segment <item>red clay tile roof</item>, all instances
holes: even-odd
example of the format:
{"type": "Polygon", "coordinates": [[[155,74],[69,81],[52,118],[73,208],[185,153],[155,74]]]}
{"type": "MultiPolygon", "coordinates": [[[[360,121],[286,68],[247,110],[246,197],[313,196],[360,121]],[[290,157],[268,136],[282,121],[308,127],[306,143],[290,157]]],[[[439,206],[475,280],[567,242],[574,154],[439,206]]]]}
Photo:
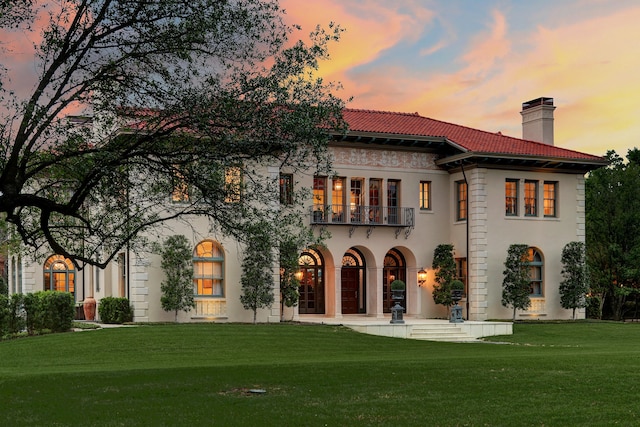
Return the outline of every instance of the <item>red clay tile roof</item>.
{"type": "Polygon", "coordinates": [[[553,146],[537,142],[524,140],[503,135],[499,133],[493,133],[432,119],[421,116],[417,113],[404,113],[351,109],[346,109],[342,112],[351,132],[360,132],[397,135],[409,135],[419,137],[444,137],[467,152],[490,154],[522,155],[592,161],[604,161],[601,157],[553,146]]]}

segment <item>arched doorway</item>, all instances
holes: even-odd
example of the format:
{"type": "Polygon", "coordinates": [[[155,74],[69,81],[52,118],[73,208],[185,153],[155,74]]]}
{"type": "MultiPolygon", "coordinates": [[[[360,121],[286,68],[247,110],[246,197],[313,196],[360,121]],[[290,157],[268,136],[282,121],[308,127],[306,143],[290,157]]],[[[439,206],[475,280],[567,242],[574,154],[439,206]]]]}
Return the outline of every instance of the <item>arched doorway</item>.
{"type": "MultiPolygon", "coordinates": [[[[391,313],[391,307],[396,304],[392,299],[392,295],[390,285],[394,280],[401,280],[406,283],[406,262],[401,252],[395,248],[390,249],[384,257],[383,278],[383,313],[391,313]]],[[[406,293],[405,291],[403,301],[400,302],[401,306],[406,308],[406,293]]]]}
{"type": "Polygon", "coordinates": [[[301,255],[299,259],[299,269],[301,276],[299,291],[299,314],[325,314],[324,277],[324,264],[323,259],[320,253],[312,249],[307,249],[301,255]]]}
{"type": "Polygon", "coordinates": [[[349,314],[366,313],[366,286],[365,263],[364,257],[360,251],[354,248],[350,248],[344,255],[342,260],[341,279],[341,292],[342,314],[349,314]]]}

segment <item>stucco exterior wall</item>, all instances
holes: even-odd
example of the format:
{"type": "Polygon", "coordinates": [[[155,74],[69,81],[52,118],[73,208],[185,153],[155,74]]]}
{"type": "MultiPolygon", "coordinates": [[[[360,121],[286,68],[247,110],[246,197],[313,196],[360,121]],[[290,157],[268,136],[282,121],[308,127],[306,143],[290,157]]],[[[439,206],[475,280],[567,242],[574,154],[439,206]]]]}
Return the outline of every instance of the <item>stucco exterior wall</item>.
{"type": "MultiPolygon", "coordinates": [[[[509,244],[523,243],[538,249],[544,258],[544,291],[541,298],[532,298],[532,309],[518,314],[518,318],[569,319],[572,311],[560,308],[558,289],[560,281],[562,247],[572,241],[585,241],[584,176],[575,174],[494,169],[475,167],[449,172],[436,165],[437,154],[403,149],[332,147],[335,175],[346,178],[347,189],[351,178],[363,179],[366,186],[370,179],[381,179],[384,189],[389,180],[400,181],[399,207],[414,209],[414,227],[360,224],[312,225],[317,235],[323,229],[331,234],[319,250],[324,260],[324,317],[342,318],[341,286],[342,258],[351,247],[357,249],[364,256],[365,309],[362,315],[377,318],[388,316],[383,310],[383,270],[385,255],[394,248],[401,253],[406,264],[406,316],[422,318],[444,318],[448,314],[446,308],[435,304],[432,296],[434,273],[431,267],[436,246],[446,243],[454,244],[455,258],[467,258],[469,293],[462,303],[464,317],[471,320],[506,319],[511,318],[511,309],[501,306],[501,296],[504,264],[509,244]],[[545,218],[542,213],[543,181],[557,181],[557,217],[545,218]],[[519,215],[511,217],[505,214],[505,179],[519,179],[519,215]],[[538,180],[538,215],[530,218],[524,215],[524,180],[538,180]],[[456,221],[456,182],[466,180],[468,184],[468,220],[456,221]],[[431,182],[431,210],[420,210],[419,193],[421,180],[431,182]],[[423,287],[418,285],[417,272],[423,268],[429,273],[423,287]]],[[[135,321],[144,322],[174,321],[174,314],[162,311],[160,285],[164,278],[159,256],[151,253],[137,253],[126,251],[126,285],[121,282],[122,266],[114,262],[104,271],[89,267],[76,273],[76,300],[81,301],[92,292],[98,301],[105,296],[127,296],[134,307],[135,321]]],[[[157,232],[161,239],[171,234],[184,234],[194,247],[203,240],[217,241],[224,250],[224,297],[197,298],[200,302],[198,308],[178,316],[180,322],[214,321],[252,322],[252,312],[245,310],[240,302],[242,245],[224,236],[204,218],[186,218],[167,223],[157,232]]],[[[21,273],[23,293],[44,290],[42,262],[24,259],[21,273]]],[[[276,322],[280,321],[279,282],[279,266],[273,265],[276,300],[271,308],[258,311],[258,322],[276,322]]],[[[294,176],[297,187],[313,187],[313,170],[305,175],[294,176]]],[[[296,307],[285,309],[284,319],[304,320],[305,315],[296,307]]],[[[268,168],[265,172],[277,178],[278,169],[268,168]]],[[[381,193],[382,206],[386,206],[386,196],[381,193]]],[[[370,204],[366,193],[364,205],[370,204]]],[[[326,195],[331,204],[331,192],[326,195]]],[[[274,194],[274,206],[279,197],[274,194]]],[[[584,310],[577,313],[584,318],[584,310]]]]}

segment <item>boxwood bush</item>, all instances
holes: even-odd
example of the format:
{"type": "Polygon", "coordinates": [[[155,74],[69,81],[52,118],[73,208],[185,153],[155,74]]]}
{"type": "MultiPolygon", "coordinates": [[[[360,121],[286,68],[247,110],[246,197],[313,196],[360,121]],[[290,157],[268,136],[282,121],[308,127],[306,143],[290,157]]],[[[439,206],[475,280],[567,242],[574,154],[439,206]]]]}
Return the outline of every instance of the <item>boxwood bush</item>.
{"type": "Polygon", "coordinates": [[[40,292],[25,294],[15,294],[10,297],[0,296],[0,333],[3,337],[15,335],[26,329],[29,334],[39,333],[45,330],[53,332],[65,332],[72,328],[75,311],[75,304],[73,295],[67,292],[49,291],[40,291],[40,292]]]}
{"type": "Polygon", "coordinates": [[[121,297],[105,297],[100,300],[98,307],[99,318],[103,323],[114,324],[121,324],[127,322],[131,322],[133,319],[133,311],[128,299],[121,297]]]}

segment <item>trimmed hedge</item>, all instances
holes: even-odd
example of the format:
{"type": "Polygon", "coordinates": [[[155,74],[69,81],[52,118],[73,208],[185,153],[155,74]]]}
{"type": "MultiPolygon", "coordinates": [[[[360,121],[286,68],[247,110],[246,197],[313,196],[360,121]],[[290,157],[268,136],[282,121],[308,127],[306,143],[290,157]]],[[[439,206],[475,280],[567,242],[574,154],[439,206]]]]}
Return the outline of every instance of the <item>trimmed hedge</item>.
{"type": "Polygon", "coordinates": [[[14,294],[10,297],[0,295],[0,333],[3,337],[15,335],[25,329],[30,335],[47,330],[53,332],[62,332],[69,331],[72,327],[75,311],[75,303],[73,295],[67,292],[49,291],[40,291],[40,292],[25,294],[14,294]]]}
{"type": "Polygon", "coordinates": [[[121,324],[127,322],[131,322],[133,319],[133,311],[128,299],[121,297],[105,297],[100,300],[98,308],[100,319],[103,323],[114,324],[121,324]]]}

